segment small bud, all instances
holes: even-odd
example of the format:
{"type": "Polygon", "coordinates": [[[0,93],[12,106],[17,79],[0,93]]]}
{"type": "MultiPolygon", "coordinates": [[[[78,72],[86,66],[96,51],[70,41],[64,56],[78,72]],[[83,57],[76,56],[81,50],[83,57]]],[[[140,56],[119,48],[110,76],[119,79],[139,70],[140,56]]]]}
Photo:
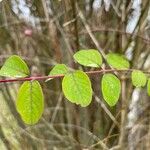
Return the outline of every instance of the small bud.
{"type": "Polygon", "coordinates": [[[28,36],[32,36],[33,31],[31,30],[33,29],[25,29],[24,32],[25,35],[28,36]]]}

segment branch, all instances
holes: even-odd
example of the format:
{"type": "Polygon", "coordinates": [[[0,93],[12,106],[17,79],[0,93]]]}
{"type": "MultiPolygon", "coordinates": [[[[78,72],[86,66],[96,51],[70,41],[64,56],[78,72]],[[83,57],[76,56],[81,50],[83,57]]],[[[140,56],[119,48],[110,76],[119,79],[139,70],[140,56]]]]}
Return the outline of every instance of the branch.
{"type": "MultiPolygon", "coordinates": [[[[53,79],[57,78],[61,78],[65,76],[66,75],[53,75],[49,76],[34,76],[22,78],[7,79],[2,79],[1,78],[0,83],[7,83],[12,82],[25,81],[40,80],[46,80],[51,78],[53,79]]],[[[106,73],[113,72],[131,72],[136,69],[123,69],[125,70],[121,69],[119,70],[115,69],[111,69],[101,70],[103,69],[99,70],[91,71],[84,72],[88,75],[94,75],[106,73]]],[[[149,74],[150,74],[150,71],[143,71],[144,73],[149,74]]]]}

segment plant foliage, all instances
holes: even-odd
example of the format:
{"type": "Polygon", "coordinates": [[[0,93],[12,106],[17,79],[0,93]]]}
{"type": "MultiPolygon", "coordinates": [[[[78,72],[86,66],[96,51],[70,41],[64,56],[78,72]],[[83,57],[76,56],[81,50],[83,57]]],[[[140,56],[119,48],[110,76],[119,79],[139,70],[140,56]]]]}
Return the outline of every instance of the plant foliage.
{"type": "Polygon", "coordinates": [[[132,75],[131,79],[132,77],[132,82],[135,87],[144,87],[146,84],[147,79],[146,76],[142,71],[138,70],[135,70],[133,71],[131,77],[132,75]]]}
{"type": "Polygon", "coordinates": [[[73,103],[79,104],[83,107],[87,106],[91,103],[92,97],[92,92],[91,83],[89,77],[82,71],[74,71],[76,72],[66,74],[64,78],[63,77],[62,85],[62,89],[66,98],[73,103]]]}
{"type": "Polygon", "coordinates": [[[120,81],[115,75],[111,74],[105,74],[104,76],[103,74],[101,85],[103,97],[106,102],[111,106],[114,106],[117,102],[119,98],[121,90],[121,85],[120,81]]]}
{"type": "Polygon", "coordinates": [[[15,78],[20,77],[25,77],[29,75],[29,70],[26,64],[19,56],[14,55],[10,57],[9,57],[4,64],[0,71],[0,76],[9,77],[17,77],[15,78]]]}
{"type": "Polygon", "coordinates": [[[147,88],[147,92],[150,97],[150,79],[148,79],[147,88]]]}
{"type": "Polygon", "coordinates": [[[106,57],[106,59],[109,65],[113,67],[113,68],[120,69],[128,69],[130,66],[129,61],[126,59],[124,55],[122,55],[114,53],[109,53],[106,57]]]}
{"type": "Polygon", "coordinates": [[[38,81],[34,80],[35,81],[25,81],[20,88],[18,94],[17,103],[16,101],[16,106],[18,111],[21,116],[22,120],[27,124],[31,124],[30,125],[37,123],[41,116],[43,112],[44,107],[44,103],[43,98],[44,100],[42,89],[38,81]]]}
{"type": "Polygon", "coordinates": [[[102,64],[102,59],[101,55],[98,51],[93,49],[88,49],[90,50],[81,50],[74,54],[74,56],[73,56],[76,61],[80,64],[84,66],[93,67],[100,67],[102,64]]]}
{"type": "Polygon", "coordinates": [[[68,73],[69,70],[68,69],[66,65],[64,64],[57,64],[57,66],[56,64],[50,72],[49,75],[59,75],[57,74],[62,75],[66,75],[64,74],[68,73]]]}
{"type": "MultiPolygon", "coordinates": [[[[62,90],[66,98],[71,102],[84,107],[88,106],[92,100],[92,89],[91,82],[87,74],[81,70],[70,71],[65,64],[58,64],[53,67],[48,76],[56,76],[61,75],[62,79],[62,90]]],[[[27,124],[32,125],[37,123],[41,117],[44,107],[44,98],[43,94],[42,89],[38,81],[36,80],[26,81],[24,78],[24,82],[21,86],[19,90],[16,105],[18,111],[23,121],[27,124]]],[[[102,94],[104,99],[109,106],[115,106],[118,101],[120,96],[121,90],[121,83],[117,76],[111,73],[105,73],[102,78],[101,83],[102,94]]],[[[7,59],[3,65],[0,70],[0,76],[18,78],[23,78],[29,76],[30,73],[27,64],[19,56],[13,55],[7,59]]],[[[89,49],[87,50],[81,50],[75,53],[73,57],[74,57],[75,61],[84,66],[96,68],[100,68],[102,64],[102,56],[97,50],[93,49],[89,49]]],[[[106,57],[106,62],[112,67],[116,69],[127,70],[130,66],[129,61],[122,55],[114,53],[109,53],[106,57]]],[[[142,87],[146,85],[147,77],[142,71],[138,70],[134,70],[131,75],[133,85],[137,87],[142,87]]],[[[150,97],[150,78],[147,84],[147,92],[150,97]]],[[[131,71],[133,70],[128,69],[131,71]]]]}

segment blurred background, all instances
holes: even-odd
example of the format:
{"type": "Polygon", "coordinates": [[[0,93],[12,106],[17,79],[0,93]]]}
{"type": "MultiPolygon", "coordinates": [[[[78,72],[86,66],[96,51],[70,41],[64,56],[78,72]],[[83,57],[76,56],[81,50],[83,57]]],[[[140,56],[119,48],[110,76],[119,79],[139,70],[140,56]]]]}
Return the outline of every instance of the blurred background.
{"type": "MultiPolygon", "coordinates": [[[[0,0],[0,66],[2,66],[5,60],[10,56],[14,54],[20,55],[27,63],[31,71],[31,76],[41,75],[47,75],[54,65],[58,63],[64,63],[70,67],[76,69],[90,70],[90,68],[82,67],[74,62],[72,55],[80,49],[88,49],[92,48],[97,49],[105,53],[112,52],[123,54],[130,60],[131,68],[140,69],[146,71],[150,71],[150,0],[0,0]]],[[[20,82],[4,84],[0,82],[0,150],[97,150],[105,149],[118,150],[150,150],[150,98],[147,94],[146,88],[140,89],[134,89],[131,83],[130,73],[118,75],[122,81],[122,92],[119,101],[115,107],[109,107],[104,101],[101,95],[100,85],[101,75],[94,76],[90,76],[92,83],[94,93],[92,102],[88,107],[84,108],[71,103],[64,98],[61,88],[61,80],[57,79],[47,82],[41,81],[45,98],[45,108],[42,118],[39,123],[33,126],[26,126],[22,121],[15,108],[15,103],[20,82]]]]}

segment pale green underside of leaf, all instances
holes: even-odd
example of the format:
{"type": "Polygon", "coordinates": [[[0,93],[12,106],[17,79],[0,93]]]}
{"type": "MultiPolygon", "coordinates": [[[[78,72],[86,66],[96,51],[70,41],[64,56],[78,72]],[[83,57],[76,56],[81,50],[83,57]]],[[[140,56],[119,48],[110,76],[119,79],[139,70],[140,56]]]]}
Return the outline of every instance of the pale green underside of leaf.
{"type": "Polygon", "coordinates": [[[0,76],[9,77],[17,77],[15,78],[25,77],[29,75],[29,73],[30,73],[28,68],[26,64],[19,56],[15,55],[14,55],[10,57],[5,61],[5,62],[1,69],[0,70],[0,76]]]}
{"type": "Polygon", "coordinates": [[[17,110],[21,116],[22,120],[27,124],[31,125],[36,124],[39,120],[43,112],[44,106],[44,98],[42,90],[40,85],[38,81],[25,81],[20,88],[18,94],[18,96],[16,104],[17,110]]]}
{"type": "Polygon", "coordinates": [[[64,64],[57,64],[57,66],[56,64],[50,72],[49,75],[66,75],[64,74],[68,73],[69,70],[68,69],[66,65],[64,64]]]}
{"type": "Polygon", "coordinates": [[[103,75],[101,83],[102,92],[104,100],[109,104],[107,105],[113,106],[118,102],[121,90],[121,85],[120,81],[115,75],[111,74],[107,74],[103,75]]]}
{"type": "Polygon", "coordinates": [[[134,70],[131,75],[132,83],[135,87],[144,87],[146,85],[147,77],[146,76],[142,71],[138,70],[134,70]]]}
{"type": "Polygon", "coordinates": [[[107,53],[106,59],[109,65],[116,69],[128,69],[130,66],[129,61],[122,55],[114,53],[109,53],[108,55],[107,53]]]}
{"type": "Polygon", "coordinates": [[[147,88],[147,92],[150,97],[150,79],[148,79],[147,88]]]}
{"type": "Polygon", "coordinates": [[[90,50],[81,50],[75,53],[73,57],[74,57],[74,58],[79,64],[90,67],[100,67],[102,64],[102,59],[101,55],[98,51],[93,49],[88,49],[90,50]]]}
{"type": "MultiPolygon", "coordinates": [[[[68,68],[65,64],[56,64],[52,69],[49,74],[49,76],[54,75],[66,75],[64,74],[68,73],[69,69],[68,68]]],[[[53,79],[54,78],[50,78],[46,80],[46,82],[53,79]]]]}
{"type": "Polygon", "coordinates": [[[69,101],[73,103],[80,104],[82,107],[86,107],[87,106],[91,103],[92,99],[92,89],[90,80],[88,76],[82,71],[74,71],[76,72],[66,74],[64,78],[63,77],[62,85],[62,89],[65,96],[69,101]]]}

